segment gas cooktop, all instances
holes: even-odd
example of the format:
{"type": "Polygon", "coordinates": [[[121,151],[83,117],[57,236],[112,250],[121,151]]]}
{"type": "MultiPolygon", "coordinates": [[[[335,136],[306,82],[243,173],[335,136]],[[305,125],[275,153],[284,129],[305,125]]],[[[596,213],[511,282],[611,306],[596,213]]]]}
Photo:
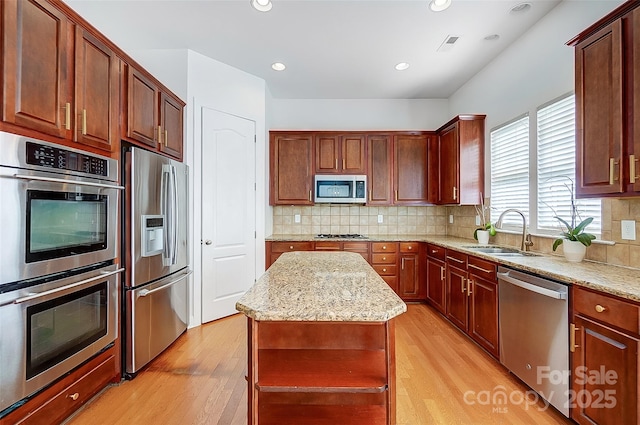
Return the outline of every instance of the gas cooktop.
{"type": "Polygon", "coordinates": [[[317,238],[324,239],[335,239],[339,238],[352,239],[367,239],[367,236],[362,235],[358,234],[319,234],[315,237],[317,238]]]}

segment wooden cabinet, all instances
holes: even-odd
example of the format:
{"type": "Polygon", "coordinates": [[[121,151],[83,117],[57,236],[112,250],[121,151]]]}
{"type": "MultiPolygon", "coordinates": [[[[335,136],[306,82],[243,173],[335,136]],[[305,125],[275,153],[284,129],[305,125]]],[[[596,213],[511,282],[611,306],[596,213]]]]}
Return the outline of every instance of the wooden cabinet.
{"type": "Polygon", "coordinates": [[[368,135],[368,196],[367,205],[388,205],[392,204],[393,197],[392,193],[393,169],[392,163],[393,153],[393,147],[392,140],[390,135],[368,135]]]}
{"type": "Polygon", "coordinates": [[[428,193],[427,189],[428,185],[427,158],[429,136],[425,135],[395,135],[393,141],[394,145],[393,168],[393,204],[398,205],[425,205],[428,201],[428,193]]]}
{"type": "Polygon", "coordinates": [[[468,333],[476,342],[495,357],[499,358],[499,352],[498,303],[497,264],[472,256],[468,256],[468,272],[469,276],[467,288],[467,294],[469,298],[469,321],[468,333]]]}
{"type": "Polygon", "coordinates": [[[498,323],[498,296],[497,267],[495,263],[461,253],[447,248],[446,253],[446,281],[447,286],[446,299],[446,317],[494,357],[499,358],[498,323]]]}
{"type": "Polygon", "coordinates": [[[426,285],[422,277],[424,273],[421,272],[422,264],[424,264],[423,257],[424,253],[423,244],[416,242],[401,242],[399,245],[399,257],[400,263],[398,277],[398,294],[404,301],[424,301],[426,297],[426,285]]]}
{"type": "Polygon", "coordinates": [[[371,242],[371,264],[374,269],[397,294],[399,294],[398,279],[398,264],[398,242],[371,242]]]}
{"type": "Polygon", "coordinates": [[[484,190],[484,149],[485,115],[459,115],[438,130],[438,141],[429,144],[429,166],[438,170],[437,174],[431,170],[429,182],[430,186],[428,198],[432,203],[443,204],[475,205],[479,203],[480,195],[484,190]]]}
{"type": "Polygon", "coordinates": [[[428,303],[437,309],[440,313],[445,314],[446,310],[446,270],[445,259],[446,249],[437,245],[427,244],[427,279],[426,284],[427,288],[426,297],[428,303]]]}
{"type": "Polygon", "coordinates": [[[75,135],[75,140],[85,145],[93,146],[106,151],[115,152],[119,150],[120,135],[118,131],[119,105],[119,68],[120,60],[113,51],[82,27],[78,26],[76,30],[76,52],[75,59],[76,71],[75,84],[76,88],[75,117],[76,128],[75,135]]]}
{"type": "Polygon", "coordinates": [[[580,424],[638,424],[638,371],[640,342],[639,335],[639,317],[640,307],[636,304],[576,287],[572,287],[573,313],[571,328],[572,389],[571,410],[571,418],[580,424]]]}
{"type": "Polygon", "coordinates": [[[59,424],[88,401],[97,393],[116,378],[116,367],[113,347],[95,357],[82,366],[75,370],[46,389],[28,400],[25,404],[0,419],[0,425],[35,424],[59,424]]]}
{"type": "Polygon", "coordinates": [[[270,205],[313,205],[313,136],[309,133],[284,133],[270,132],[270,205]]]}
{"type": "Polygon", "coordinates": [[[258,321],[248,318],[249,349],[248,382],[249,424],[278,425],[285,423],[321,423],[358,424],[395,424],[395,325],[393,321],[364,323],[360,322],[278,322],[258,321]]]}
{"type": "Polygon", "coordinates": [[[123,130],[123,137],[130,142],[155,149],[162,153],[182,160],[183,146],[183,113],[184,103],[163,90],[155,80],[145,73],[131,65],[126,65],[126,95],[122,96],[126,99],[123,130]]]}
{"type": "Polygon", "coordinates": [[[315,173],[320,174],[366,174],[366,139],[365,135],[359,134],[330,134],[320,133],[315,135],[315,173]]]}
{"type": "Polygon", "coordinates": [[[49,140],[74,147],[78,143],[115,154],[119,149],[120,138],[117,130],[119,98],[119,60],[114,51],[83,27],[75,25],[63,11],[47,2],[34,0],[22,0],[3,3],[3,33],[4,37],[3,58],[5,65],[3,76],[3,121],[44,135],[55,136],[49,140]]]}
{"type": "Polygon", "coordinates": [[[640,185],[638,161],[640,157],[640,126],[634,118],[640,109],[640,62],[636,59],[640,51],[640,13],[637,2],[626,2],[618,8],[567,43],[575,48],[576,137],[576,192],[579,197],[617,196],[626,195],[638,196],[640,185]]]}
{"type": "Polygon", "coordinates": [[[314,251],[314,242],[310,241],[266,241],[266,268],[268,269],[277,259],[281,255],[286,252],[303,251],[314,251]]]}

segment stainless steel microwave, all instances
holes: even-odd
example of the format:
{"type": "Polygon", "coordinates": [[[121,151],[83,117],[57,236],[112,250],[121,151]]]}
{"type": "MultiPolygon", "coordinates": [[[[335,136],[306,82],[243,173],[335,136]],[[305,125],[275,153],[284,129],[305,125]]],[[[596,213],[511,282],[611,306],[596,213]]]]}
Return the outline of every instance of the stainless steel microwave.
{"type": "Polygon", "coordinates": [[[315,203],[366,203],[366,175],[315,175],[315,203]]]}

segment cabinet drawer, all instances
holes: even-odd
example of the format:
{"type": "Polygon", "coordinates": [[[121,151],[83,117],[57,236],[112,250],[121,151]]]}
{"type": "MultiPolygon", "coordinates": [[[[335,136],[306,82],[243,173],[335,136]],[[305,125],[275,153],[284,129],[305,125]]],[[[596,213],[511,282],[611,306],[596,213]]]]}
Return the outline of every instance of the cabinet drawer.
{"type": "Polygon", "coordinates": [[[314,250],[314,243],[306,241],[304,242],[296,241],[298,242],[272,242],[271,247],[271,251],[275,253],[280,253],[294,251],[310,251],[314,250]]]}
{"type": "Polygon", "coordinates": [[[317,241],[319,242],[315,242],[315,250],[320,251],[320,250],[324,250],[328,251],[337,250],[335,251],[341,250],[341,247],[340,242],[330,241],[317,241]]]}
{"type": "Polygon", "coordinates": [[[396,264],[396,260],[397,256],[393,253],[389,254],[384,253],[382,254],[378,253],[374,253],[373,255],[372,253],[372,264],[396,264]]]}
{"type": "Polygon", "coordinates": [[[417,242],[402,242],[399,244],[400,252],[407,253],[418,253],[420,244],[417,242]]]}
{"type": "Polygon", "coordinates": [[[369,252],[369,243],[367,242],[345,242],[344,241],[343,246],[344,251],[347,251],[367,253],[369,252]]]}
{"type": "Polygon", "coordinates": [[[375,264],[371,267],[381,276],[395,276],[397,273],[397,267],[395,264],[391,265],[381,265],[375,264]]]}
{"type": "Polygon", "coordinates": [[[574,297],[574,308],[575,312],[592,318],[604,323],[609,324],[634,333],[639,333],[639,306],[634,304],[611,297],[574,287],[573,293],[574,297]]]}
{"type": "Polygon", "coordinates": [[[467,255],[460,252],[447,249],[446,252],[446,259],[448,263],[454,266],[462,269],[466,269],[467,263],[467,255]]]}
{"type": "Polygon", "coordinates": [[[495,263],[472,256],[468,256],[468,269],[469,273],[483,278],[492,281],[496,281],[497,277],[496,274],[497,270],[497,266],[495,263]]]}
{"type": "Polygon", "coordinates": [[[372,242],[371,244],[371,248],[372,252],[376,253],[387,252],[397,252],[397,243],[391,242],[372,242]]]}
{"type": "Polygon", "coordinates": [[[445,261],[446,255],[446,249],[443,247],[436,245],[431,244],[427,244],[427,255],[430,257],[445,261]]]}

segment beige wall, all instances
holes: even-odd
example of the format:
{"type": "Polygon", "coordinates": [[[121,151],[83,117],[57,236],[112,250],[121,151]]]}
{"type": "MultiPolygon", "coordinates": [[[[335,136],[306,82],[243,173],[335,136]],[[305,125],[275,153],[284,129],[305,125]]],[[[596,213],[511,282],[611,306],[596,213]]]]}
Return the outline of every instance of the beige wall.
{"type": "MultiPolygon", "coordinates": [[[[593,244],[587,249],[587,259],[612,264],[640,268],[640,207],[640,198],[633,199],[602,199],[602,239],[615,242],[615,245],[593,244]],[[637,237],[636,241],[621,240],[621,220],[636,220],[636,233],[637,237]]],[[[454,216],[454,224],[447,224],[447,235],[472,239],[475,228],[475,208],[471,207],[448,207],[448,213],[454,216]]],[[[534,244],[531,250],[548,254],[561,255],[561,247],[554,254],[552,250],[553,239],[532,236],[534,244]]],[[[521,235],[501,233],[490,238],[490,243],[516,247],[520,247],[521,235]]],[[[493,221],[498,218],[494,216],[493,221]]]]}

